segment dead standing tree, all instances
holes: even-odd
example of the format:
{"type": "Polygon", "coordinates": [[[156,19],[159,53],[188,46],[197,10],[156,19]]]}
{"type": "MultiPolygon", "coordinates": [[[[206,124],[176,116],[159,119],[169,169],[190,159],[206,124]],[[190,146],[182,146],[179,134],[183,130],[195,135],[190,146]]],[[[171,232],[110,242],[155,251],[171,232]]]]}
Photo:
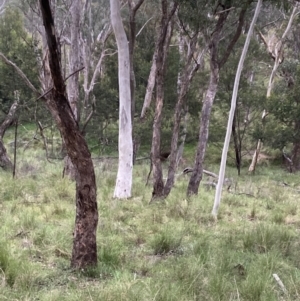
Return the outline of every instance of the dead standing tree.
{"type": "Polygon", "coordinates": [[[86,142],[80,131],[66,96],[66,90],[61,70],[59,46],[57,40],[54,23],[50,6],[49,0],[39,0],[49,51],[49,65],[54,87],[52,91],[52,101],[47,101],[47,105],[52,114],[53,114],[64,140],[67,152],[76,170],[76,215],[71,266],[74,268],[84,268],[88,266],[95,266],[97,262],[96,232],[98,220],[98,214],[96,198],[97,194],[94,169],[90,153],[86,142]]]}

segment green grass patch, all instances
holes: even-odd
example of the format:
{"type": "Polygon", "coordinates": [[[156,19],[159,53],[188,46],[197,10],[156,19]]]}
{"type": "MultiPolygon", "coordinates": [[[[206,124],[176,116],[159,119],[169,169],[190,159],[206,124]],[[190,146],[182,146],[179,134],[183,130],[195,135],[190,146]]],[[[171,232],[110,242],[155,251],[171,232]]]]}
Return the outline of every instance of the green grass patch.
{"type": "MultiPolygon", "coordinates": [[[[249,176],[246,170],[242,170],[242,175],[238,178],[234,169],[228,169],[227,175],[235,179],[230,191],[223,191],[218,222],[210,216],[215,192],[200,185],[199,195],[186,199],[188,177],[180,175],[176,179],[175,186],[166,200],[150,203],[151,185],[145,186],[149,168],[149,161],[134,166],[132,198],[122,201],[113,199],[117,163],[115,159],[95,161],[95,167],[98,189],[99,220],[97,237],[98,249],[98,267],[75,272],[70,269],[70,260],[72,252],[72,236],[75,218],[75,184],[62,177],[63,162],[58,160],[51,163],[46,161],[44,152],[35,147],[18,153],[17,176],[15,180],[0,170],[0,220],[0,300],[10,300],[83,301],[87,300],[138,301],[159,300],[163,301],[228,300],[254,301],[267,300],[300,300],[300,265],[299,252],[300,246],[299,231],[300,225],[297,176],[288,174],[279,169],[262,167],[255,176],[249,176]],[[277,274],[285,285],[286,292],[282,291],[272,274],[277,274]],[[289,186],[277,185],[283,177],[289,186]]],[[[209,169],[218,173],[218,165],[210,165],[209,169]]]]}

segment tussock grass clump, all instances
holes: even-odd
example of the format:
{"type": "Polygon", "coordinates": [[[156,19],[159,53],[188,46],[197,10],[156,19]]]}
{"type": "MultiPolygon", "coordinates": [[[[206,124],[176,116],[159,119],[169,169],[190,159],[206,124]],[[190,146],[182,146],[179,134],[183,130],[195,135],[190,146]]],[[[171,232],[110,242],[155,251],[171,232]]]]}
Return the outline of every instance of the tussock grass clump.
{"type": "Polygon", "coordinates": [[[180,252],[180,248],[182,241],[183,237],[182,233],[178,233],[177,234],[176,229],[172,228],[168,226],[162,229],[159,233],[156,233],[150,243],[150,245],[153,250],[153,254],[156,255],[163,255],[172,253],[176,253],[180,252]]]}
{"type": "Polygon", "coordinates": [[[263,223],[259,223],[254,229],[246,231],[243,237],[243,241],[244,249],[250,251],[258,252],[259,253],[263,253],[268,252],[275,249],[283,254],[288,254],[292,244],[295,239],[295,235],[289,228],[275,225],[267,225],[263,223]]]}

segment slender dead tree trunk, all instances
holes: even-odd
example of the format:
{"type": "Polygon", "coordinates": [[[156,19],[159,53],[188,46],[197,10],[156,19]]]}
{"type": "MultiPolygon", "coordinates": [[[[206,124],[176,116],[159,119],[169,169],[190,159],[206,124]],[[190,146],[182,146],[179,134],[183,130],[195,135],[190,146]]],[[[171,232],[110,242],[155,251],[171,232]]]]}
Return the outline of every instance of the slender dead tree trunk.
{"type": "Polygon", "coordinates": [[[166,41],[168,29],[172,31],[172,27],[169,27],[169,24],[177,8],[178,3],[174,2],[173,6],[170,12],[168,13],[168,0],[161,0],[162,7],[162,11],[161,28],[160,34],[157,45],[156,68],[156,106],[153,127],[153,131],[151,151],[151,162],[153,170],[153,179],[154,181],[153,186],[152,199],[162,198],[164,186],[163,179],[162,167],[160,155],[161,147],[161,133],[162,113],[164,94],[164,88],[165,66],[167,55],[168,47],[170,40],[166,41]]]}
{"type": "Polygon", "coordinates": [[[235,113],[237,96],[241,74],[246,56],[255,24],[261,8],[262,0],[258,0],[255,12],[250,26],[244,46],[239,62],[235,79],[233,91],[231,104],[231,108],[229,116],[227,128],[226,135],[223,148],[220,168],[217,187],[216,189],[215,198],[212,214],[217,219],[218,209],[220,204],[226,166],[227,156],[230,140],[232,128],[233,120],[235,113]]]}
{"type": "Polygon", "coordinates": [[[132,135],[131,101],[130,78],[130,60],[128,43],[127,38],[122,21],[120,13],[120,5],[119,0],[110,0],[111,14],[111,21],[117,42],[118,50],[119,86],[119,163],[116,184],[114,193],[114,197],[122,199],[131,197],[132,179],[133,152],[132,135]]]}
{"type": "Polygon", "coordinates": [[[98,214],[96,197],[97,193],[93,163],[91,157],[87,144],[80,131],[66,95],[66,90],[61,71],[60,53],[56,35],[54,22],[49,2],[49,0],[39,0],[42,14],[49,51],[49,65],[53,82],[54,88],[52,92],[53,100],[47,102],[48,107],[56,120],[64,140],[67,152],[76,170],[76,215],[71,263],[71,267],[78,269],[84,268],[88,266],[95,266],[97,263],[97,255],[96,234],[98,219],[98,214]]]}
{"type": "Polygon", "coordinates": [[[225,10],[220,14],[211,38],[209,42],[210,60],[210,77],[208,86],[203,103],[201,114],[199,137],[193,171],[187,189],[187,195],[190,196],[194,194],[198,194],[199,185],[202,179],[203,173],[203,167],[207,144],[209,131],[209,125],[211,110],[217,91],[219,80],[219,72],[228,59],[233,49],[233,48],[241,34],[246,12],[248,7],[253,0],[248,0],[241,10],[239,16],[238,25],[234,34],[222,58],[218,60],[218,45],[221,37],[221,33],[230,12],[230,6],[224,6],[225,10]]]}
{"type": "MultiPolygon", "coordinates": [[[[291,14],[287,27],[282,36],[276,44],[274,48],[270,47],[265,39],[260,32],[260,35],[267,47],[270,55],[274,59],[274,63],[272,71],[269,79],[266,98],[270,98],[276,73],[279,66],[283,61],[283,46],[286,38],[292,26],[292,23],[295,17],[296,13],[298,9],[298,4],[296,3],[291,14]]],[[[249,172],[254,173],[262,146],[262,140],[258,139],[256,147],[251,163],[249,167],[249,172]]],[[[265,120],[268,114],[268,113],[265,109],[262,114],[262,128],[264,131],[264,126],[265,120]]]]}
{"type": "Polygon", "coordinates": [[[6,117],[0,126],[0,167],[5,170],[10,171],[14,170],[13,169],[13,165],[7,153],[3,140],[4,135],[9,126],[14,122],[16,112],[19,104],[19,100],[18,91],[15,91],[15,96],[16,94],[15,100],[10,109],[6,117]]]}

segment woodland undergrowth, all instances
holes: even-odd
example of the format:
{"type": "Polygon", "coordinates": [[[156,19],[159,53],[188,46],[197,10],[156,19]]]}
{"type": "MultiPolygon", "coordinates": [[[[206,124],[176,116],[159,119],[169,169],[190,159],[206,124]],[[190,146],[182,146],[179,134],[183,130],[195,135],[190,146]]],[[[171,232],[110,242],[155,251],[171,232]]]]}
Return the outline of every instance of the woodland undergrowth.
{"type": "MultiPolygon", "coordinates": [[[[117,168],[115,159],[95,160],[98,189],[99,222],[97,235],[99,265],[95,268],[75,273],[69,268],[72,246],[72,234],[75,217],[74,183],[62,177],[62,160],[47,161],[43,149],[30,147],[25,149],[19,148],[15,180],[11,175],[0,170],[0,300],[87,301],[97,300],[114,301],[141,301],[242,300],[247,301],[270,300],[300,300],[300,224],[299,199],[300,187],[299,174],[290,174],[279,167],[259,166],[255,176],[250,176],[245,168],[239,178],[233,168],[227,168],[227,176],[234,179],[229,191],[224,188],[218,221],[213,220],[211,213],[215,191],[202,185],[198,196],[186,199],[188,177],[178,173],[174,189],[166,200],[149,204],[152,186],[145,186],[149,168],[147,161],[134,166],[133,197],[122,202],[112,198],[117,168]],[[278,275],[282,283],[275,279],[274,274],[278,275]]],[[[218,165],[210,165],[206,168],[218,173],[218,165]]]]}

